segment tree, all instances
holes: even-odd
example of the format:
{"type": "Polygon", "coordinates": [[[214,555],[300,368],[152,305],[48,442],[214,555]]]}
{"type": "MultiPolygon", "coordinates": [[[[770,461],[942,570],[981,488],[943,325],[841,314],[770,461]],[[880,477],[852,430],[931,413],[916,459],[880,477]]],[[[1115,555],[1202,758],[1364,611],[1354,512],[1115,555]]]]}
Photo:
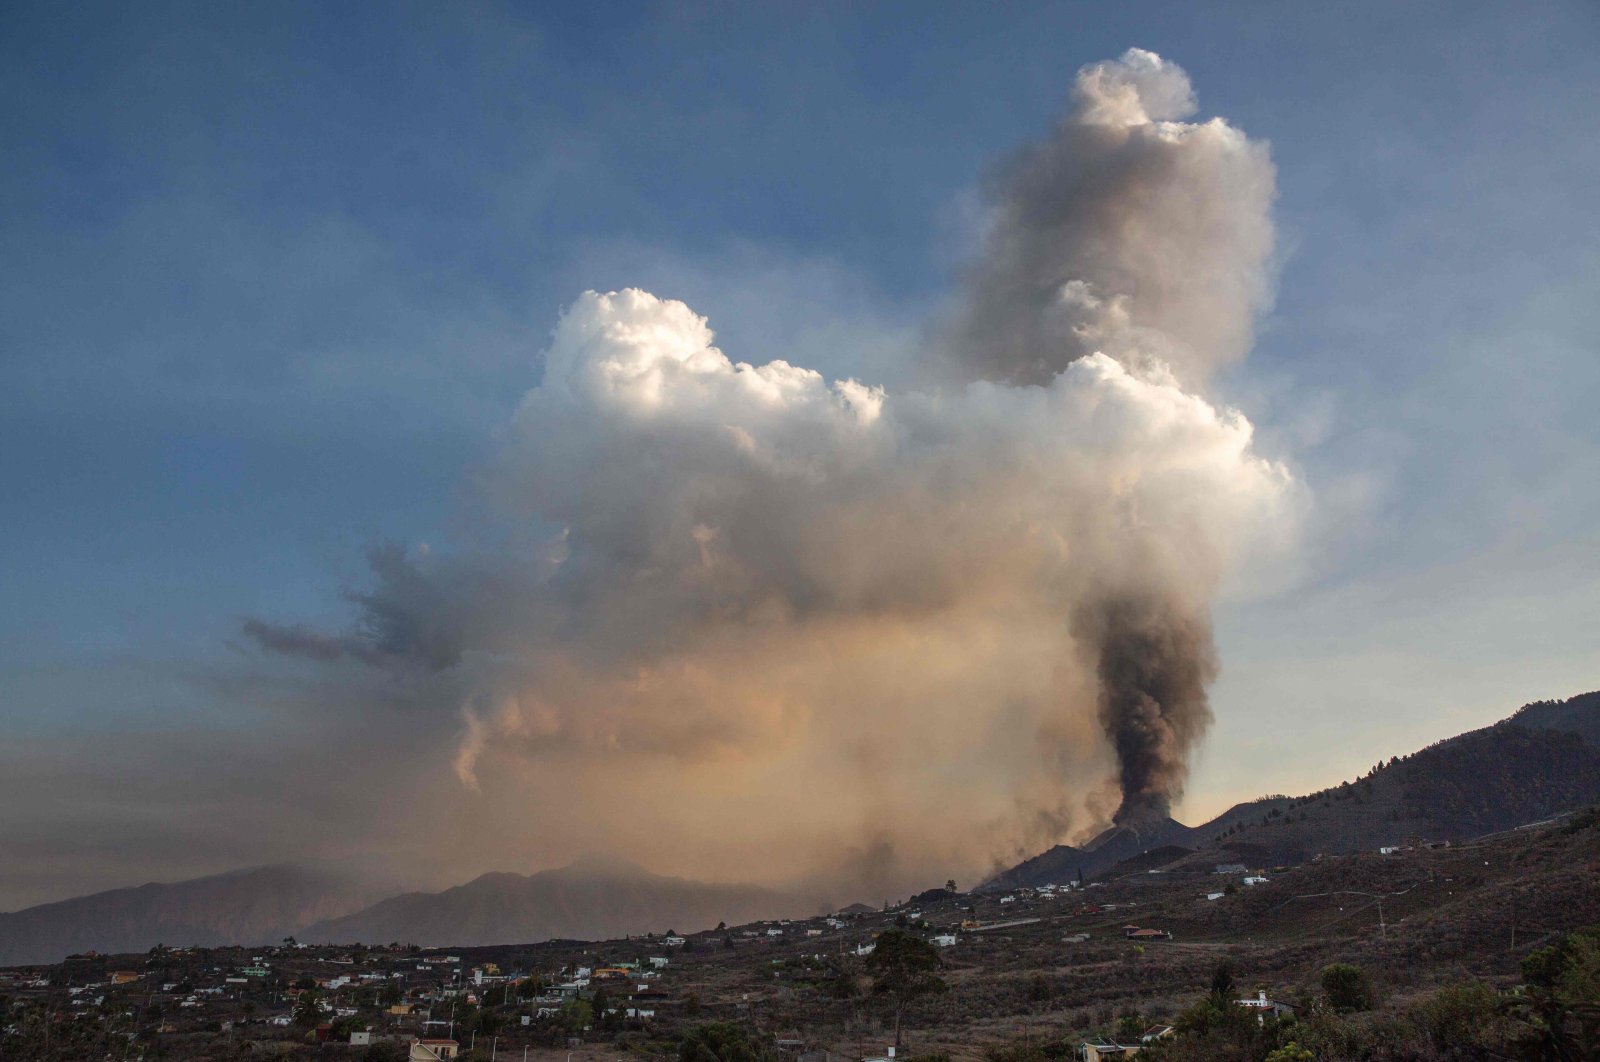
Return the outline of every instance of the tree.
{"type": "Polygon", "coordinates": [[[1532,952],[1521,964],[1527,999],[1517,1016],[1531,1027],[1531,1038],[1547,1058],[1584,1059],[1597,1056],[1583,1053],[1585,1044],[1600,1043],[1600,927],[1574,931],[1554,944],[1532,952]]]}
{"type": "Polygon", "coordinates": [[[1373,1002],[1373,992],[1369,976],[1361,967],[1345,963],[1337,963],[1326,966],[1321,973],[1321,984],[1329,1004],[1336,1013],[1346,1013],[1371,1009],[1373,1002]]]}
{"type": "Polygon", "coordinates": [[[894,1003],[896,1054],[902,1045],[902,1021],[905,1008],[913,1000],[922,996],[944,992],[948,988],[937,972],[945,965],[936,948],[925,940],[903,930],[891,929],[879,935],[874,949],[867,959],[867,970],[874,977],[873,992],[891,997],[894,1003]]]}
{"type": "Polygon", "coordinates": [[[386,1007],[390,1007],[400,1003],[403,997],[403,992],[399,982],[390,979],[384,985],[379,994],[379,1005],[386,1007]]]}
{"type": "Polygon", "coordinates": [[[307,1028],[315,1028],[322,1021],[322,1012],[319,1006],[318,993],[314,990],[303,990],[297,1002],[293,1016],[294,1024],[307,1028]]]}
{"type": "Polygon", "coordinates": [[[1237,998],[1234,974],[1232,964],[1227,960],[1223,960],[1215,970],[1211,981],[1210,996],[1219,1006],[1225,1006],[1237,998]]]}
{"type": "Polygon", "coordinates": [[[591,1025],[593,1018],[593,1009],[588,1000],[576,999],[565,1003],[557,1015],[557,1024],[569,1037],[578,1036],[591,1025]]]}

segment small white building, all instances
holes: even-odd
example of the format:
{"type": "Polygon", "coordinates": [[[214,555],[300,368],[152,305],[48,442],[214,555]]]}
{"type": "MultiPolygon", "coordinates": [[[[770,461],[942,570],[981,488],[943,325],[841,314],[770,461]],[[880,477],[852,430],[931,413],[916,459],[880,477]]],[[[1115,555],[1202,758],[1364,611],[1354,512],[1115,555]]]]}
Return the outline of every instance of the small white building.
{"type": "Polygon", "coordinates": [[[1297,1009],[1294,1005],[1271,999],[1267,995],[1265,990],[1258,990],[1256,997],[1239,999],[1235,1001],[1237,1005],[1257,1012],[1259,1020],[1264,1022],[1266,1015],[1281,1016],[1294,1014],[1297,1009]]]}
{"type": "Polygon", "coordinates": [[[954,946],[957,942],[957,936],[954,934],[941,934],[933,937],[931,942],[936,946],[941,948],[954,946]]]}

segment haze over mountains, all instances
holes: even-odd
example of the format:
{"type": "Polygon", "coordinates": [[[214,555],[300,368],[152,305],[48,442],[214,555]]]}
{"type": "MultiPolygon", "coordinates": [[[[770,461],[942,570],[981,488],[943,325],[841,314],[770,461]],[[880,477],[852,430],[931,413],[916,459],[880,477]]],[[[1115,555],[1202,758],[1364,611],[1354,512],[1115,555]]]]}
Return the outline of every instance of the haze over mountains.
{"type": "MultiPolygon", "coordinates": [[[[437,946],[529,942],[555,938],[598,939],[817,914],[820,898],[747,885],[706,883],[657,875],[621,860],[591,858],[535,874],[491,873],[438,893],[415,892],[383,898],[368,886],[331,872],[292,866],[263,867],[179,882],[108,891],[0,915],[0,964],[50,963],[76,951],[135,952],[163,943],[171,946],[272,943],[288,936],[323,942],[405,942],[437,946]]],[[[1269,797],[1239,805],[1204,825],[1192,828],[1165,817],[1118,824],[1080,848],[1061,844],[993,877],[983,888],[996,889],[1093,877],[1134,859],[1158,865],[1189,859],[1265,865],[1424,839],[1455,840],[1513,827],[1600,800],[1600,691],[1561,701],[1531,703],[1500,724],[1450,738],[1411,755],[1387,761],[1362,778],[1301,797],[1269,797]]]]}
{"type": "Polygon", "coordinates": [[[463,885],[435,893],[416,892],[390,898],[357,913],[317,923],[304,930],[307,939],[335,941],[406,941],[423,945],[463,946],[552,939],[602,939],[673,930],[689,932],[761,919],[815,915],[822,909],[821,901],[750,885],[712,884],[651,874],[641,867],[608,861],[582,860],[567,867],[533,874],[487,873],[463,885]]]}
{"type": "Polygon", "coordinates": [[[140,952],[161,943],[172,946],[276,943],[286,937],[325,942],[391,942],[454,946],[554,939],[599,939],[673,930],[689,932],[764,918],[816,915],[821,900],[749,885],[704,883],[654,874],[621,860],[587,858],[565,867],[533,874],[491,873],[438,893],[414,892],[388,897],[326,872],[293,866],[264,867],[173,883],[114,890],[0,915],[0,964],[46,963],[78,951],[140,952]]]}
{"type": "Polygon", "coordinates": [[[359,910],[382,895],[346,876],[299,866],[283,865],[245,869],[173,883],[152,883],[111,890],[0,915],[0,964],[55,962],[69,954],[91,950],[107,953],[143,951],[162,943],[174,946],[276,942],[317,921],[359,910]]]}

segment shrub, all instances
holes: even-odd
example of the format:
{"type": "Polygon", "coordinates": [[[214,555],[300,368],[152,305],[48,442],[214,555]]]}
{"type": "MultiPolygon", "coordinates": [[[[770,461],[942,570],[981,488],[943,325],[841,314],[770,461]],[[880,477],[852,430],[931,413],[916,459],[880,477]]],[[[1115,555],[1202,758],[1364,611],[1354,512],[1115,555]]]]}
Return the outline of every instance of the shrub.
{"type": "Polygon", "coordinates": [[[1505,1022],[1500,1012],[1500,995],[1493,988],[1481,982],[1471,981],[1463,984],[1447,986],[1411,1008],[1411,1018],[1425,1034],[1432,1045],[1442,1052],[1466,1052],[1488,1048],[1505,1040],[1505,1022]]]}
{"type": "Polygon", "coordinates": [[[1321,973],[1321,985],[1330,1007],[1338,1014],[1372,1009],[1373,993],[1370,979],[1365,970],[1355,965],[1344,963],[1336,963],[1325,967],[1321,973]]]}

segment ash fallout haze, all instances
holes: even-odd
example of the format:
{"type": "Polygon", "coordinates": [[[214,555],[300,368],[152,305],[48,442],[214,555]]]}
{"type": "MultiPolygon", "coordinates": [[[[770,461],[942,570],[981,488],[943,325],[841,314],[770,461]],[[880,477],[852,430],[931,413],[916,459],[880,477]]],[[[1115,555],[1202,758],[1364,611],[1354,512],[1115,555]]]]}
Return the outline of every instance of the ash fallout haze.
{"type": "Polygon", "coordinates": [[[1596,19],[1587,5],[1465,6],[1449,16],[1375,6],[1372,20],[1272,7],[1029,7],[986,18],[955,5],[629,7],[610,20],[498,5],[397,9],[387,23],[307,8],[56,11],[25,3],[0,16],[7,154],[0,289],[7,609],[0,631],[0,909],[113,887],[295,861],[418,889],[611,857],[698,881],[755,884],[836,904],[967,882],[1114,826],[1204,820],[1240,798],[1314,788],[1532,701],[1600,686],[1600,436],[1596,424],[1600,208],[1584,194],[1600,150],[1579,128],[1600,104],[1596,19]]]}

